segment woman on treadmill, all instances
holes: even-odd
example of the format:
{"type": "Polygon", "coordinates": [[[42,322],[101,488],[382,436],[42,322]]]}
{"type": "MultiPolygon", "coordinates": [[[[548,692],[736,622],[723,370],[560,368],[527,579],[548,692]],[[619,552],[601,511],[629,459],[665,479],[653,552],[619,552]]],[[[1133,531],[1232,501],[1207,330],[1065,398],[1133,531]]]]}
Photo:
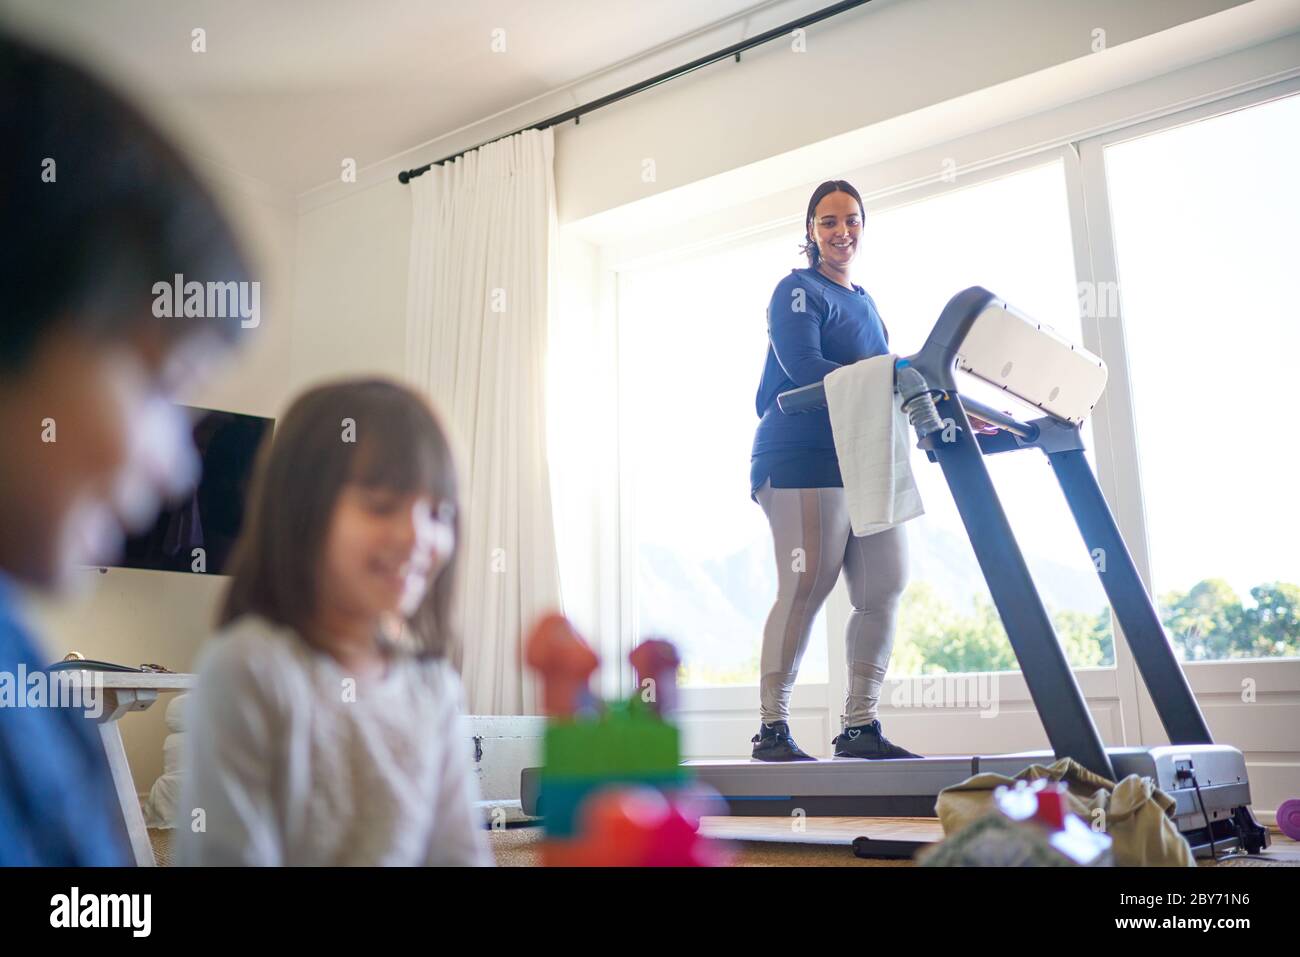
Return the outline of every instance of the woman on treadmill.
{"type": "Polygon", "coordinates": [[[827,409],[785,416],[775,402],[780,392],[821,381],[828,372],[862,359],[889,353],[888,334],[870,294],[849,279],[865,218],[860,196],[850,183],[834,179],[821,184],[812,195],[805,219],[807,268],[794,269],[776,285],[768,310],[769,347],[757,395],[758,424],[752,450],[751,495],[764,510],[773,532],[779,592],[764,629],[760,668],[760,731],[753,739],[753,758],[770,761],[813,760],[791,737],[788,721],[790,696],[816,615],[843,570],[853,608],[847,627],[847,692],[840,733],[834,740],[835,756],[873,759],[918,757],[884,737],[878,717],[878,702],[892,647],[900,599],[907,580],[908,544],[902,524],[866,537],[853,536],[827,409]]]}

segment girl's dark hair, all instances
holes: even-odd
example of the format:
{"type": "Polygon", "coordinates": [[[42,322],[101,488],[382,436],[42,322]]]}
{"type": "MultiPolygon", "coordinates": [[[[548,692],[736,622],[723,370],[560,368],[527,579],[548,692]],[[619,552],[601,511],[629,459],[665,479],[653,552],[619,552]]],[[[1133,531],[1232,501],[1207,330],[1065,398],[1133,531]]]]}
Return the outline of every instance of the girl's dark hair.
{"type": "Polygon", "coordinates": [[[11,239],[0,258],[0,286],[6,298],[0,324],[0,374],[20,368],[47,335],[65,325],[106,341],[127,338],[149,323],[168,342],[205,330],[231,340],[240,334],[240,318],[159,318],[152,315],[153,283],[172,282],[175,273],[200,282],[248,282],[248,260],[218,203],[194,172],[191,165],[146,116],[89,72],[0,32],[0,226],[11,239]]]}
{"type": "Polygon", "coordinates": [[[452,645],[451,608],[457,572],[460,530],[457,475],[449,440],[436,414],[425,400],[407,387],[383,379],[361,379],[317,386],[297,397],[259,451],[244,526],[231,558],[231,582],[217,618],[221,627],[250,612],[291,628],[309,642],[319,603],[319,577],[330,520],[344,485],[354,482],[404,493],[430,493],[436,505],[451,504],[457,547],[408,623],[419,653],[425,657],[446,657],[452,645]],[[349,427],[356,441],[344,440],[349,427]]]}
{"type": "Polygon", "coordinates": [[[805,238],[799,248],[807,258],[810,268],[816,268],[819,262],[820,254],[812,234],[812,224],[817,206],[826,195],[835,192],[845,192],[855,199],[865,220],[864,206],[858,192],[848,181],[838,180],[825,181],[815,189],[809,202],[805,219],[805,238]]]}

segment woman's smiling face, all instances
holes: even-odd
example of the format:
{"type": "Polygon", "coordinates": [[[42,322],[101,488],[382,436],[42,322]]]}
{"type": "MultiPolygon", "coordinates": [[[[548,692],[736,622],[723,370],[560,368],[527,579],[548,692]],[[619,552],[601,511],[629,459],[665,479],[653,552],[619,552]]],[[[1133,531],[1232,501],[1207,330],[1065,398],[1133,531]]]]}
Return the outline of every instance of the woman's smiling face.
{"type": "Polygon", "coordinates": [[[842,270],[855,258],[859,243],[863,220],[862,212],[856,199],[843,191],[830,192],[819,201],[809,228],[811,237],[817,246],[821,261],[830,267],[842,270]]]}

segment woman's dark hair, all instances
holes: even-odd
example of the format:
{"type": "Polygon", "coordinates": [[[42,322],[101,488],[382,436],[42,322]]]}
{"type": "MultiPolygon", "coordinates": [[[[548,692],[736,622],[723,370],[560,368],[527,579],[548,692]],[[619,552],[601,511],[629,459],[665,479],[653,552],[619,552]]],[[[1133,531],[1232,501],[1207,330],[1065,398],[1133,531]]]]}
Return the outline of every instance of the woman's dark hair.
{"type": "Polygon", "coordinates": [[[175,274],[203,283],[248,281],[247,260],[221,209],[183,157],[142,113],[91,75],[57,57],[0,33],[0,228],[9,239],[0,260],[0,285],[5,297],[0,325],[0,373],[20,368],[47,335],[64,324],[105,340],[126,338],[150,322],[167,342],[203,330],[232,339],[241,331],[239,318],[156,318],[152,313],[153,283],[172,282],[175,274]]]}
{"type": "Polygon", "coordinates": [[[816,268],[819,262],[820,254],[812,234],[812,224],[817,206],[826,195],[835,192],[845,192],[855,199],[865,220],[863,203],[857,190],[848,181],[838,180],[825,181],[815,189],[809,202],[805,219],[805,239],[798,249],[806,255],[810,268],[816,268]]]}
{"type": "Polygon", "coordinates": [[[451,611],[460,535],[457,474],[449,441],[437,415],[425,400],[405,386],[382,379],[359,379],[318,386],[298,396],[259,451],[244,526],[231,558],[231,582],[217,620],[221,627],[250,612],[291,628],[310,642],[319,602],[319,576],[332,515],[343,488],[348,482],[405,493],[429,493],[437,506],[452,505],[456,549],[407,624],[423,657],[446,657],[452,645],[451,611]],[[356,441],[345,440],[348,427],[356,441]]]}

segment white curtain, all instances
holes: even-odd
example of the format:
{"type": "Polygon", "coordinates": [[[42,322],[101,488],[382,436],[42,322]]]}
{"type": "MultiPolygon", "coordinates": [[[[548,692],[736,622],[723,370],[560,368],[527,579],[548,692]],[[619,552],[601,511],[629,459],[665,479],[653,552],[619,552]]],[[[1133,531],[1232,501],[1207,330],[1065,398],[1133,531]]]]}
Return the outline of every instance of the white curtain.
{"type": "Polygon", "coordinates": [[[471,714],[525,714],[538,712],[537,681],[521,667],[524,632],[538,615],[559,607],[559,581],[546,445],[544,368],[558,244],[553,167],[553,131],[526,131],[484,146],[410,181],[413,218],[407,313],[407,374],[414,385],[426,392],[453,432],[462,480],[461,573],[455,620],[461,641],[457,657],[471,714]]]}

